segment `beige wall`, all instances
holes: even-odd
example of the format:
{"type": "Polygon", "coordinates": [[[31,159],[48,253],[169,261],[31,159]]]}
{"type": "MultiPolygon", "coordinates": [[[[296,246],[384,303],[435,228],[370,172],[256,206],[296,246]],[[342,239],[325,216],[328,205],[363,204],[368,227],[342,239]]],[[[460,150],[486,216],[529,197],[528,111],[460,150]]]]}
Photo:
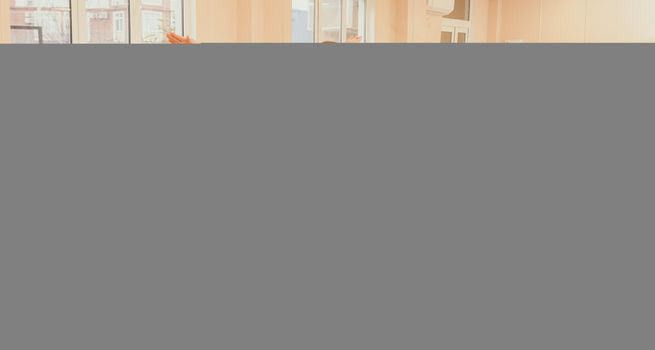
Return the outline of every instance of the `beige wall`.
{"type": "Polygon", "coordinates": [[[527,42],[655,42],[655,1],[651,0],[498,0],[500,24],[499,29],[499,38],[500,42],[520,40],[527,42]]]}
{"type": "Polygon", "coordinates": [[[7,43],[10,41],[9,18],[9,4],[7,0],[0,0],[0,43],[7,43]]]}
{"type": "Polygon", "coordinates": [[[375,0],[375,36],[376,42],[385,43],[403,42],[407,40],[409,27],[408,26],[409,7],[408,0],[375,0]]]}
{"type": "Polygon", "coordinates": [[[550,0],[541,2],[541,42],[585,42],[585,32],[586,0],[550,0]]]}
{"type": "Polygon", "coordinates": [[[538,42],[540,37],[540,16],[541,0],[500,0],[499,4],[500,8],[500,42],[513,41],[538,42]]]}
{"type": "Polygon", "coordinates": [[[495,43],[499,41],[500,33],[499,34],[500,12],[500,6],[499,4],[501,0],[487,0],[487,21],[488,19],[487,28],[487,42],[495,43]]]}
{"type": "Polygon", "coordinates": [[[253,27],[257,29],[253,31],[252,42],[263,42],[267,43],[284,42],[291,42],[292,11],[291,6],[291,1],[287,0],[253,0],[257,4],[254,7],[254,23],[260,24],[253,27]]]}
{"type": "Polygon", "coordinates": [[[376,42],[385,43],[389,43],[396,42],[399,31],[397,20],[396,0],[375,0],[375,36],[376,42]]]}
{"type": "Polygon", "coordinates": [[[651,0],[587,0],[588,4],[586,32],[587,41],[592,42],[655,42],[655,1],[651,0]]]}
{"type": "Polygon", "coordinates": [[[203,42],[287,42],[291,40],[291,2],[287,0],[197,0],[197,29],[198,39],[203,42]]]}
{"type": "Polygon", "coordinates": [[[440,16],[428,14],[427,7],[427,0],[408,0],[405,2],[407,5],[407,29],[408,27],[407,33],[406,42],[414,43],[437,42],[440,40],[440,36],[433,36],[427,29],[435,27],[435,20],[438,24],[440,21],[440,16]],[[431,26],[427,27],[430,22],[431,26]]]}
{"type": "Polygon", "coordinates": [[[477,43],[484,43],[489,42],[489,27],[490,11],[489,6],[490,0],[472,0],[471,17],[471,27],[472,25],[470,42],[477,43]]]}
{"type": "Polygon", "coordinates": [[[427,15],[427,36],[425,42],[432,43],[439,43],[441,39],[441,35],[442,27],[443,16],[431,13],[427,15]]]}
{"type": "Polygon", "coordinates": [[[235,16],[238,20],[237,27],[237,42],[250,42],[252,35],[252,0],[235,0],[237,3],[237,12],[235,16]]]}
{"type": "Polygon", "coordinates": [[[196,26],[198,39],[203,42],[233,42],[237,41],[237,24],[238,20],[237,13],[237,2],[242,0],[196,0],[196,26]]]}

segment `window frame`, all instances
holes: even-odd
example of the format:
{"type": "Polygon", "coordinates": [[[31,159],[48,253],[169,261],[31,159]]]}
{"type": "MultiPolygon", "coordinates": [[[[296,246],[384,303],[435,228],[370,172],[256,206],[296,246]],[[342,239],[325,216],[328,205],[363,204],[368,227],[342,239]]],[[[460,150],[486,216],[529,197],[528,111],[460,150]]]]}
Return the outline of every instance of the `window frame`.
{"type": "MultiPolygon", "coordinates": [[[[372,42],[374,37],[374,15],[373,15],[375,0],[363,0],[364,4],[364,13],[363,17],[364,21],[364,32],[362,36],[362,43],[372,42]]],[[[321,0],[313,0],[314,3],[313,8],[313,43],[317,43],[321,42],[321,20],[320,11],[321,7],[320,4],[321,0]]],[[[348,14],[348,0],[338,0],[341,2],[340,7],[340,42],[344,43],[347,39],[347,23],[346,19],[348,14]]]]}
{"type": "MultiPolygon", "coordinates": [[[[70,4],[70,24],[71,44],[87,44],[86,40],[88,34],[84,25],[86,22],[85,0],[69,0],[70,4]]],[[[141,28],[142,23],[141,18],[140,11],[132,11],[133,8],[141,8],[142,0],[128,0],[128,11],[129,15],[124,20],[128,21],[128,42],[123,44],[143,44],[141,28]]],[[[196,0],[182,0],[182,29],[184,35],[196,36],[196,0]]],[[[10,0],[0,0],[0,23],[4,23],[0,28],[0,43],[11,43],[11,23],[10,19],[11,13],[10,4],[10,0]]]]}

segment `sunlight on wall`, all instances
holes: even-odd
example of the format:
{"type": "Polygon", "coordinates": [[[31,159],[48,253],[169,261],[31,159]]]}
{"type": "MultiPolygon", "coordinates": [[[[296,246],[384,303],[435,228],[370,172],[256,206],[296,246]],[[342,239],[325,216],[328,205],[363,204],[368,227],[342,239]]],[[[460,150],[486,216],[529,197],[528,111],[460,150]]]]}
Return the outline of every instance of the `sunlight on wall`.
{"type": "Polygon", "coordinates": [[[500,42],[506,41],[521,40],[526,42],[655,42],[655,1],[649,0],[500,0],[500,42]]]}
{"type": "Polygon", "coordinates": [[[0,43],[8,43],[10,40],[10,35],[9,24],[10,20],[9,13],[9,5],[8,0],[0,0],[0,43]]]}

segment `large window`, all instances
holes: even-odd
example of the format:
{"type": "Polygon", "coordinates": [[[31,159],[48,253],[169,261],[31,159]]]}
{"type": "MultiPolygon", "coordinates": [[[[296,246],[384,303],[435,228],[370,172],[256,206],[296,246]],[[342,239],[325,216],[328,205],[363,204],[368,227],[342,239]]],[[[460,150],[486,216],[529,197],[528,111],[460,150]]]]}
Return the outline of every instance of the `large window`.
{"type": "Polygon", "coordinates": [[[12,27],[12,42],[17,43],[33,43],[37,42],[52,43],[71,43],[71,5],[70,0],[10,0],[11,16],[10,23],[12,27]]]}
{"type": "Polygon", "coordinates": [[[365,41],[366,35],[366,4],[365,0],[292,0],[292,38],[293,42],[303,43],[322,42],[326,41],[337,42],[344,42],[349,39],[357,37],[362,37],[362,41],[365,41]]]}
{"type": "Polygon", "coordinates": [[[165,39],[165,33],[172,31],[185,36],[185,10],[193,0],[30,0],[10,0],[12,37],[12,43],[118,43],[162,43],[165,39]]]}

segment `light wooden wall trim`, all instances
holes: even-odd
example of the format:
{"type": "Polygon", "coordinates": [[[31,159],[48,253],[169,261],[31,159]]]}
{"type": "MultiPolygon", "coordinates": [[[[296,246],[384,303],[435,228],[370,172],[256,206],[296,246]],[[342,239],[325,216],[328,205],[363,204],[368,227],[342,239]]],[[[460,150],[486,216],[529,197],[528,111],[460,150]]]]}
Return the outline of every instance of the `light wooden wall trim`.
{"type": "Polygon", "coordinates": [[[252,37],[252,26],[253,22],[251,12],[252,14],[252,0],[237,0],[237,16],[238,20],[237,29],[237,38],[238,42],[250,42],[252,37]]]}
{"type": "Polygon", "coordinates": [[[204,42],[240,42],[279,43],[291,41],[292,19],[291,0],[197,0],[198,35],[200,40],[204,42]]]}
{"type": "Polygon", "coordinates": [[[238,21],[237,12],[237,2],[242,0],[196,0],[196,26],[198,39],[203,42],[236,42],[238,29],[237,26],[238,21]]]}
{"type": "Polygon", "coordinates": [[[10,21],[9,0],[0,0],[0,43],[10,43],[10,21]]]}

